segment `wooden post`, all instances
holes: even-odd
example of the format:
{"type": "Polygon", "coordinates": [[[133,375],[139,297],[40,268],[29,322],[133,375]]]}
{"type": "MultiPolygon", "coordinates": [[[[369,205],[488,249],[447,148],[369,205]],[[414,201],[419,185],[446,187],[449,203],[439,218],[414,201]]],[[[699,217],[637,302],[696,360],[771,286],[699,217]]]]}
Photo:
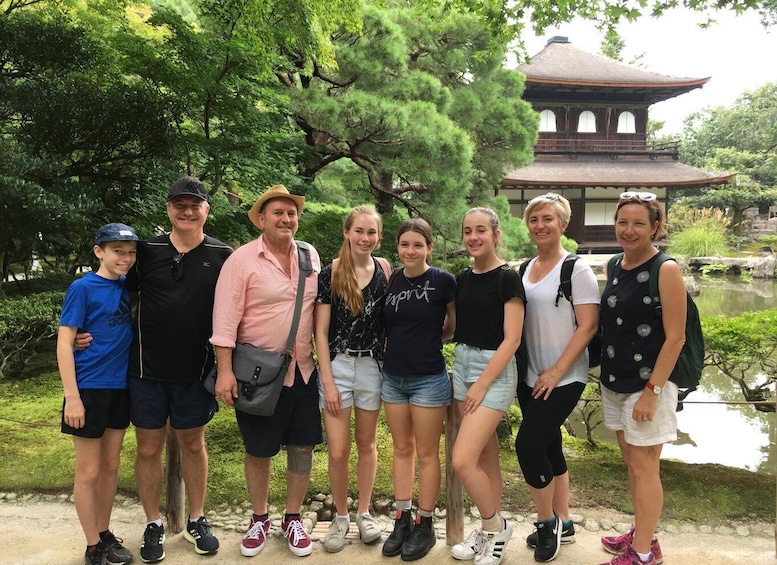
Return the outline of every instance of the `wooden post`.
{"type": "Polygon", "coordinates": [[[185,490],[181,470],[181,458],[179,444],[174,430],[168,425],[167,430],[166,453],[166,500],[165,513],[168,529],[173,535],[182,531],[184,527],[185,513],[185,490]]]}
{"type": "Polygon", "coordinates": [[[448,408],[445,426],[446,489],[446,543],[451,546],[463,541],[463,519],[464,515],[463,500],[463,489],[460,481],[455,474],[452,463],[452,453],[461,422],[456,400],[454,399],[448,408]]]}

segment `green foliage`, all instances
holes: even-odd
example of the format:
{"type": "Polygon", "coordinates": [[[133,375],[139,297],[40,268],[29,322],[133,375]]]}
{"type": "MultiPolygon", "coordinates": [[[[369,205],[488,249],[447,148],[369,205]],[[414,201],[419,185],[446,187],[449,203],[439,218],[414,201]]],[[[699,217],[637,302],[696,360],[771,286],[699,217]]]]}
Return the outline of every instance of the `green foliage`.
{"type": "Polygon", "coordinates": [[[34,345],[44,339],[52,336],[57,332],[61,307],[64,296],[62,292],[51,291],[17,298],[0,299],[0,377],[4,377],[6,369],[11,361],[15,363],[19,373],[21,373],[34,345]]]}
{"type": "Polygon", "coordinates": [[[734,232],[739,235],[743,210],[755,205],[770,205],[777,201],[777,133],[773,127],[777,117],[777,83],[767,83],[753,92],[746,91],[731,107],[719,107],[702,111],[687,118],[680,153],[682,161],[694,166],[716,170],[736,171],[739,175],[726,185],[705,189],[700,196],[688,197],[688,204],[697,207],[714,207],[731,212],[734,232]]]}
{"type": "Polygon", "coordinates": [[[668,230],[670,234],[681,232],[690,228],[697,227],[703,227],[709,230],[725,234],[729,224],[729,220],[724,211],[716,208],[698,208],[688,205],[683,201],[671,206],[668,230]]]}
{"type": "Polygon", "coordinates": [[[716,230],[703,225],[688,228],[680,232],[674,233],[671,238],[668,249],[668,253],[674,256],[680,257],[719,256],[727,250],[727,243],[725,235],[716,230]]]}
{"type": "MultiPolygon", "coordinates": [[[[706,364],[713,365],[724,374],[736,382],[746,400],[766,400],[772,397],[772,392],[777,374],[777,360],[775,356],[777,349],[777,309],[750,312],[746,312],[734,317],[716,316],[702,318],[702,327],[708,352],[706,364]]],[[[761,406],[761,410],[769,410],[761,406]]]]}

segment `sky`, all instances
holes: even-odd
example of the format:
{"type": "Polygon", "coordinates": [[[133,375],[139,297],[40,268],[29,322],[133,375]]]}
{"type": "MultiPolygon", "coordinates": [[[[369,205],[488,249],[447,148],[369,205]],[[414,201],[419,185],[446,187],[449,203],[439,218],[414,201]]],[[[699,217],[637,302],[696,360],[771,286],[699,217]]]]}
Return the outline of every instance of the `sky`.
{"type": "MultiPolygon", "coordinates": [[[[649,119],[666,122],[661,135],[673,135],[681,133],[685,116],[707,107],[730,106],[746,90],[752,91],[768,82],[777,82],[777,29],[765,30],[755,12],[738,16],[729,10],[712,14],[717,23],[704,30],[696,25],[705,19],[703,15],[677,8],[659,19],[644,17],[634,23],[621,24],[617,30],[625,42],[622,61],[627,62],[644,53],[639,62],[641,68],[671,76],[697,78],[711,77],[708,83],[701,88],[652,106],[649,111],[649,119]]],[[[543,49],[549,38],[559,35],[567,37],[575,48],[599,54],[602,37],[591,22],[575,21],[555,28],[549,28],[542,37],[529,36],[526,40],[528,55],[534,55],[543,49]]]]}

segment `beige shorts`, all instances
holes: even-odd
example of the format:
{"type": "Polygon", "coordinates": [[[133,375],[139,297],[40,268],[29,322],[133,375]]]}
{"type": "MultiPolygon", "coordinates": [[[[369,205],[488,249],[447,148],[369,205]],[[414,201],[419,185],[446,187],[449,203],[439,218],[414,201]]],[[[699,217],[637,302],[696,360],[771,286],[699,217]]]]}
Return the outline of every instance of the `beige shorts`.
{"type": "Polygon", "coordinates": [[[677,440],[677,427],[676,408],[678,397],[678,386],[669,380],[662,390],[653,420],[646,422],[640,422],[633,419],[632,414],[633,408],[643,391],[632,393],[616,393],[600,385],[605,424],[608,429],[616,431],[623,431],[625,440],[628,444],[638,446],[651,446],[671,442],[677,440]]]}

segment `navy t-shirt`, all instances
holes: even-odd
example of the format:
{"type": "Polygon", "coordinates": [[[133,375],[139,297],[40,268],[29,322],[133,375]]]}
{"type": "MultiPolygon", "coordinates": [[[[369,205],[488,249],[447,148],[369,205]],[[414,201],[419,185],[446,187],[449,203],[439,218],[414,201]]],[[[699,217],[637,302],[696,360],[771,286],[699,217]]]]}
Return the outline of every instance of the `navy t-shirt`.
{"type": "Polygon", "coordinates": [[[447,304],[456,299],[456,282],[452,274],[435,267],[431,267],[419,277],[407,279],[400,269],[387,292],[384,310],[386,325],[387,341],[384,359],[384,371],[391,376],[412,378],[438,374],[445,369],[445,363],[442,353],[442,329],[446,313],[447,304]]]}
{"type": "Polygon", "coordinates": [[[458,278],[458,293],[456,301],[456,325],[454,341],[487,350],[496,350],[504,340],[504,304],[513,298],[518,297],[525,303],[525,293],[520,276],[515,270],[505,265],[484,273],[475,273],[470,269],[463,271],[458,278]]]}

